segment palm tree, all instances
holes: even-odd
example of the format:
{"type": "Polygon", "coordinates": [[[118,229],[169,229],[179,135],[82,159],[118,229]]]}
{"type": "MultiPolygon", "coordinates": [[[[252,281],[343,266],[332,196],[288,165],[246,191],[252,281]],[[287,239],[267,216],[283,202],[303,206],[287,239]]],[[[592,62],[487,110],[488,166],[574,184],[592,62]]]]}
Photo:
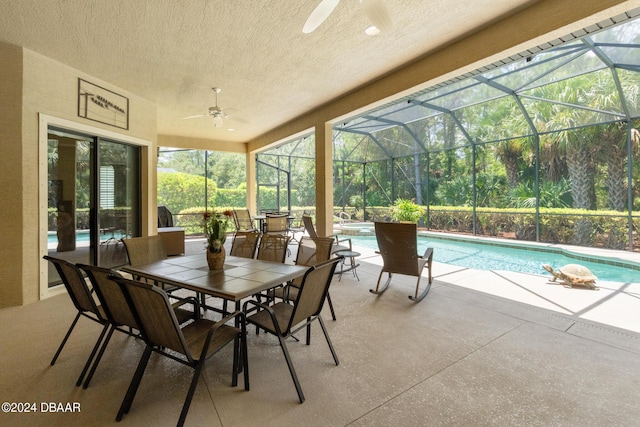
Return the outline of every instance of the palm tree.
{"type": "MultiPolygon", "coordinates": [[[[599,142],[600,152],[600,157],[607,166],[605,182],[608,192],[608,207],[612,210],[623,211],[627,209],[627,198],[628,180],[626,172],[627,158],[627,123],[620,121],[592,128],[594,141],[599,142]]],[[[590,105],[594,108],[611,111],[621,115],[625,114],[620,96],[623,96],[628,108],[635,110],[640,100],[640,91],[638,87],[640,83],[640,73],[617,70],[606,72],[596,73],[596,79],[589,90],[590,105]],[[623,94],[620,94],[613,78],[614,75],[619,76],[623,94]]],[[[637,129],[631,129],[631,144],[637,147],[639,135],[637,129]]]]}
{"type": "Polygon", "coordinates": [[[627,209],[626,203],[627,199],[627,176],[626,171],[627,149],[627,127],[625,122],[618,122],[610,124],[594,127],[591,129],[591,137],[594,141],[598,141],[600,149],[598,153],[601,160],[606,166],[605,184],[608,192],[608,198],[607,202],[609,210],[624,211],[627,209]]]}
{"type": "MultiPolygon", "coordinates": [[[[595,141],[587,137],[588,132],[577,128],[594,121],[594,111],[578,108],[571,108],[566,105],[583,106],[587,91],[591,86],[593,75],[589,74],[546,85],[532,90],[532,94],[537,97],[563,103],[543,102],[537,102],[541,108],[537,108],[536,122],[539,132],[550,132],[546,139],[547,146],[544,151],[555,155],[564,154],[570,183],[572,191],[573,207],[579,209],[595,209],[595,155],[598,149],[595,141]]],[[[590,244],[592,231],[592,225],[588,218],[577,220],[574,226],[574,244],[586,246],[590,244]]]]}
{"type": "Polygon", "coordinates": [[[525,149],[524,138],[518,138],[499,142],[494,145],[494,152],[498,159],[501,161],[505,168],[509,188],[513,189],[517,187],[519,183],[520,171],[520,165],[525,149]]]}

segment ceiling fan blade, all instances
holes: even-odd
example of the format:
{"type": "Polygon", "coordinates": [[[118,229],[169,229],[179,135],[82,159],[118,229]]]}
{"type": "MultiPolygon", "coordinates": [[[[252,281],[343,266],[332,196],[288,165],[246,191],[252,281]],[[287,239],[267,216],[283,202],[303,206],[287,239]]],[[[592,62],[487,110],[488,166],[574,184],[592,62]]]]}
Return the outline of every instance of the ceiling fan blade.
{"type": "Polygon", "coordinates": [[[370,22],[382,32],[388,31],[393,27],[392,21],[383,0],[360,0],[360,2],[362,9],[368,18],[370,22]]]}
{"type": "Polygon", "coordinates": [[[205,117],[209,115],[207,114],[201,114],[192,116],[184,117],[181,119],[190,119],[194,118],[205,117]]]}
{"type": "Polygon", "coordinates": [[[339,0],[322,0],[316,7],[312,12],[305,23],[303,27],[303,33],[307,34],[312,32],[325,21],[338,4],[339,0]]]}

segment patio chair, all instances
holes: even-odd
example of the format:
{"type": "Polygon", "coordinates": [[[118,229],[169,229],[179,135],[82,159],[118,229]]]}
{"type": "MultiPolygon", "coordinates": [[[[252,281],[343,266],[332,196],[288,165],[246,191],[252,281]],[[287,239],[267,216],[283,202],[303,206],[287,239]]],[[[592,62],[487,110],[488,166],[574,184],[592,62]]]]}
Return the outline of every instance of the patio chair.
{"type": "Polygon", "coordinates": [[[289,215],[286,213],[267,213],[265,221],[265,228],[264,233],[269,234],[287,234],[289,227],[289,215]]]}
{"type": "MultiPolygon", "coordinates": [[[[110,279],[110,275],[121,277],[119,274],[108,268],[83,264],[79,264],[76,266],[86,273],[110,323],[110,327],[90,370],[84,381],[83,388],[87,388],[95,372],[103,354],[115,330],[140,338],[140,329],[122,291],[117,283],[110,279]]],[[[197,320],[200,316],[200,306],[196,298],[186,298],[178,302],[172,304],[177,319],[180,324],[193,320],[197,320]],[[187,304],[192,304],[194,309],[190,310],[181,307],[187,304]]]]}
{"type": "MultiPolygon", "coordinates": [[[[128,259],[131,266],[136,266],[148,264],[169,258],[168,257],[164,247],[164,243],[160,235],[154,235],[152,236],[147,236],[123,239],[128,259]]],[[[181,288],[158,282],[154,283],[161,287],[166,291],[170,293],[181,288]]],[[[135,280],[141,280],[141,277],[134,277],[135,280]]],[[[172,295],[172,298],[180,299],[177,297],[172,295]]]]}
{"type": "Polygon", "coordinates": [[[291,242],[295,242],[297,243],[300,241],[296,237],[296,233],[304,233],[305,227],[303,222],[302,217],[303,216],[310,216],[310,210],[304,210],[302,216],[297,218],[290,218],[289,225],[287,230],[291,235],[291,242]]]}
{"type": "Polygon", "coordinates": [[[416,290],[414,295],[409,297],[412,301],[419,302],[426,296],[430,289],[432,281],[432,268],[433,248],[427,248],[423,255],[419,256],[417,250],[417,225],[413,223],[374,222],[375,230],[380,254],[383,260],[383,264],[375,290],[369,289],[373,293],[379,295],[387,290],[393,273],[413,276],[417,276],[416,290]],[[419,291],[423,268],[428,269],[428,282],[423,292],[419,291]],[[384,272],[388,273],[388,279],[381,289],[380,282],[384,272]]]}
{"type": "Polygon", "coordinates": [[[183,426],[199,379],[207,358],[213,355],[233,341],[232,386],[236,387],[241,357],[244,376],[244,388],[249,391],[249,380],[245,318],[241,311],[237,311],[216,322],[202,317],[183,327],[180,326],[166,293],[160,288],[144,283],[130,280],[115,276],[109,277],[119,284],[140,328],[146,346],[137,368],[117,414],[116,421],[120,421],[130,409],[152,352],[162,355],[192,368],[194,372],[177,425],[183,426]],[[236,320],[238,327],[227,325],[230,320],[236,320]]]}
{"type": "Polygon", "coordinates": [[[258,231],[255,227],[249,211],[248,209],[233,209],[233,214],[234,222],[236,227],[236,231],[258,231]]]}
{"type": "MultiPolygon", "coordinates": [[[[260,243],[258,248],[258,252],[256,258],[259,260],[284,263],[286,259],[288,251],[288,244],[290,240],[289,236],[278,234],[268,235],[270,234],[263,234],[260,239],[260,243]]],[[[271,292],[260,292],[252,296],[261,302],[263,297],[268,301],[272,299],[271,292]]],[[[255,333],[258,333],[257,328],[255,333]]]]}
{"type": "Polygon", "coordinates": [[[110,324],[103,307],[96,302],[93,295],[86,282],[79,268],[66,260],[49,256],[43,257],[54,265],[75,307],[78,312],[57,350],[50,364],[54,365],[62,350],[81,316],[91,320],[102,326],[102,329],[96,341],[76,383],[76,386],[80,386],[87,371],[99,348],[100,344],[108,330],[110,324]]]}
{"type": "Polygon", "coordinates": [[[257,231],[236,231],[233,240],[230,255],[248,258],[254,258],[260,235],[257,231]]]}
{"type": "MultiPolygon", "coordinates": [[[[338,235],[333,234],[325,237],[330,237],[335,239],[334,244],[331,249],[331,253],[343,250],[347,250],[352,251],[352,243],[350,238],[346,238],[340,239],[338,235]],[[344,241],[348,243],[348,246],[343,245],[344,241]]],[[[311,216],[307,215],[303,215],[302,218],[305,229],[308,235],[313,238],[318,238],[311,216]]]]}
{"type": "Polygon", "coordinates": [[[284,263],[286,258],[290,237],[285,235],[277,234],[270,235],[265,233],[260,239],[260,243],[258,248],[257,259],[262,260],[284,263]]]}
{"type": "MultiPolygon", "coordinates": [[[[295,262],[296,265],[301,265],[311,267],[326,261],[331,257],[331,249],[334,243],[334,239],[330,237],[325,237],[313,238],[305,236],[301,238],[295,262]]],[[[281,288],[277,288],[273,290],[272,297],[276,298],[280,298],[286,301],[295,301],[298,296],[300,286],[302,282],[303,276],[300,276],[281,288]]],[[[333,320],[336,320],[336,318],[329,291],[327,293],[327,300],[333,320]]]]}
{"type": "Polygon", "coordinates": [[[259,310],[246,318],[247,322],[274,335],[278,338],[281,347],[299,398],[300,403],[304,402],[305,398],[287,348],[285,340],[301,329],[306,328],[306,344],[310,345],[311,332],[310,327],[312,322],[316,320],[319,322],[336,365],[338,365],[339,361],[328,334],[320,313],[327,295],[330,283],[337,264],[342,258],[338,257],[309,268],[303,277],[300,287],[298,297],[293,305],[286,302],[279,302],[271,306],[252,300],[245,302],[243,306],[243,312],[259,310]]]}
{"type": "Polygon", "coordinates": [[[167,254],[164,248],[164,244],[162,238],[158,235],[147,236],[123,239],[130,265],[134,266],[147,264],[162,260],[167,259],[167,254]]]}

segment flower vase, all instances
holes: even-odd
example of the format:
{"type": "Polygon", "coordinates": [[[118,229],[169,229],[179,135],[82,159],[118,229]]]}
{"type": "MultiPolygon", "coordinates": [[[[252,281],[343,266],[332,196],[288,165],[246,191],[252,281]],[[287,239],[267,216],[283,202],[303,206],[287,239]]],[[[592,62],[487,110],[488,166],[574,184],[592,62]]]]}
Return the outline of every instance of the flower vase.
{"type": "Polygon", "coordinates": [[[207,256],[207,262],[210,270],[220,270],[224,268],[224,264],[226,256],[225,249],[223,245],[220,252],[213,252],[208,249],[206,250],[207,256]]]}

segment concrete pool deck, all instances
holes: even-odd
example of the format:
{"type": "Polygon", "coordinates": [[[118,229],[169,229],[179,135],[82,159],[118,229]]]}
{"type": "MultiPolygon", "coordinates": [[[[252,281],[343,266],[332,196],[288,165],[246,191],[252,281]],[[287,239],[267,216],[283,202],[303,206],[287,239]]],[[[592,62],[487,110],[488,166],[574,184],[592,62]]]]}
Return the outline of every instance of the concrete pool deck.
{"type": "MultiPolygon", "coordinates": [[[[502,298],[539,308],[553,311],[572,318],[600,323],[614,327],[640,333],[640,275],[638,283],[621,283],[598,281],[597,285],[600,289],[596,291],[583,288],[568,288],[556,282],[550,282],[551,274],[538,275],[496,270],[477,270],[441,263],[434,261],[433,274],[435,287],[440,283],[444,283],[502,298]]],[[[372,249],[354,245],[354,249],[363,255],[357,259],[361,264],[365,262],[373,267],[376,275],[373,287],[383,259],[372,249]]]]}
{"type": "MultiPolygon", "coordinates": [[[[324,307],[323,316],[341,365],[335,366],[318,325],[313,325],[311,346],[292,340],[287,344],[307,400],[300,405],[277,340],[272,335],[248,333],[251,391],[230,387],[231,346],[211,358],[198,385],[186,424],[191,426],[238,427],[259,425],[267,427],[385,426],[636,426],[640,417],[637,392],[640,381],[640,335],[637,331],[640,303],[637,286],[610,287],[603,282],[598,292],[547,284],[547,277],[503,272],[482,272],[435,263],[433,288],[424,300],[416,305],[406,297],[414,290],[415,278],[397,275],[384,295],[376,296],[367,291],[375,286],[382,260],[372,249],[359,248],[359,281],[348,272],[331,283],[331,295],[338,321],[331,321],[328,307],[324,307]]],[[[12,326],[0,329],[0,355],[4,368],[0,373],[0,387],[7,402],[47,402],[78,402],[82,409],[80,413],[0,413],[0,424],[20,427],[105,425],[174,427],[191,379],[192,370],[167,359],[153,356],[129,414],[119,423],[113,421],[143,349],[142,343],[122,334],[114,334],[88,390],[73,385],[101,328],[92,322],[80,320],[54,367],[48,363],[76,313],[67,295],[59,295],[24,306],[0,309],[0,322],[12,326]]],[[[187,254],[203,254],[202,240],[186,240],[187,254]]],[[[290,261],[298,248],[292,245],[290,261]]]]}

